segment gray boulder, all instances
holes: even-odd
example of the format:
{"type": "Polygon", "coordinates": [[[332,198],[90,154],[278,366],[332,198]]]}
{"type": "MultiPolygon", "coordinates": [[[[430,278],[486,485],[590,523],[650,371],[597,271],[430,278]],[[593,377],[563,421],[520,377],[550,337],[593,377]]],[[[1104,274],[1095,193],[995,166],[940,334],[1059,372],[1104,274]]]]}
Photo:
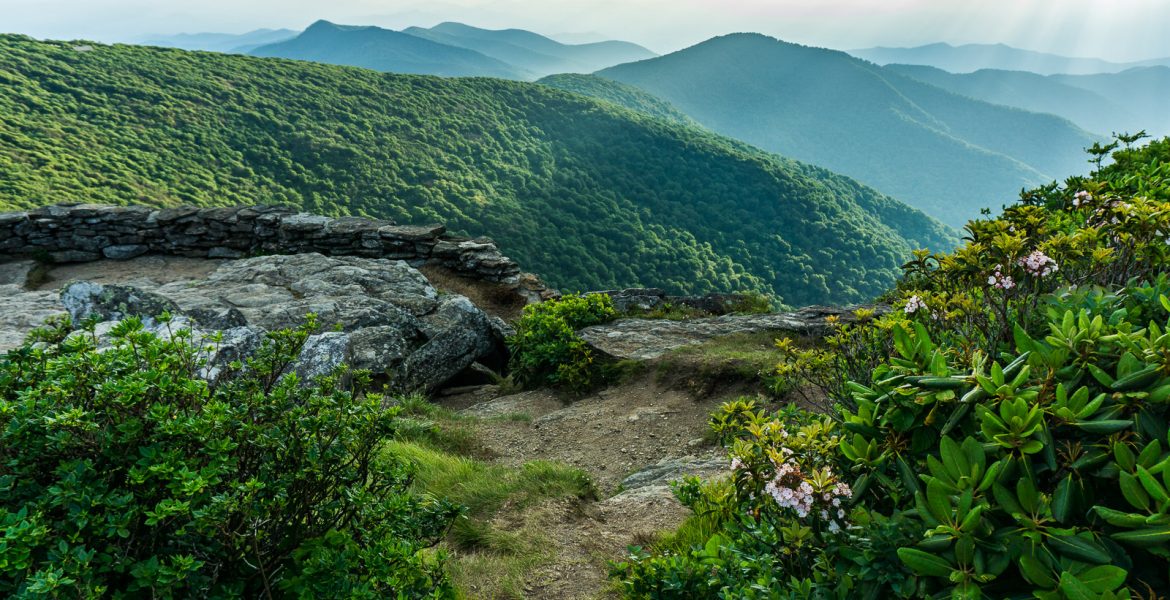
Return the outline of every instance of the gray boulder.
{"type": "Polygon", "coordinates": [[[730,473],[730,463],[725,457],[715,458],[711,457],[703,458],[692,456],[662,458],[658,463],[649,465],[625,478],[620,485],[624,492],[651,486],[668,486],[671,482],[679,480],[688,475],[695,475],[705,480],[709,480],[730,473]]]}
{"type": "Polygon", "coordinates": [[[75,324],[94,317],[102,321],[118,321],[130,316],[139,316],[148,327],[155,322],[155,318],[165,313],[175,314],[179,313],[178,305],[166,297],[134,287],[121,285],[106,285],[85,281],[71,283],[61,291],[60,300],[75,324]]]}
{"type": "Polygon", "coordinates": [[[204,279],[170,283],[147,290],[126,286],[78,282],[70,285],[60,296],[69,313],[79,320],[91,315],[113,322],[131,315],[141,316],[149,329],[157,326],[152,317],[165,311],[183,316],[181,322],[189,325],[197,340],[211,339],[215,331],[223,331],[224,340],[205,368],[209,380],[221,377],[228,362],[240,359],[257,348],[265,331],[301,326],[309,312],[317,314],[320,327],[338,330],[311,336],[292,370],[304,381],[330,372],[340,363],[390,376],[394,386],[403,391],[435,390],[476,362],[501,364],[506,353],[503,338],[505,327],[459,295],[440,296],[421,273],[403,261],[327,256],[312,254],[267,256],[226,262],[204,279]]]}
{"type": "Polygon", "coordinates": [[[298,378],[303,382],[310,382],[318,377],[330,374],[338,367],[349,362],[349,335],[341,332],[329,332],[311,336],[305,342],[297,359],[289,368],[290,372],[295,372],[298,378]]]}
{"type": "Polygon", "coordinates": [[[395,385],[402,390],[435,389],[474,363],[501,351],[501,342],[490,318],[463,296],[447,296],[425,322],[424,329],[428,340],[402,363],[395,385]]]}

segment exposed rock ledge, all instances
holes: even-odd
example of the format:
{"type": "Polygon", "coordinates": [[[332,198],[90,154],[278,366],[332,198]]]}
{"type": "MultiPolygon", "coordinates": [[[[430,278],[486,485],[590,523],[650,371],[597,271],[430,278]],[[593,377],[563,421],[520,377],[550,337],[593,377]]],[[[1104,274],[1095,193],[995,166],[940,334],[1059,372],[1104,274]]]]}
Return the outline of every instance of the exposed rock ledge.
{"type": "MultiPolygon", "coordinates": [[[[307,312],[317,313],[321,327],[338,329],[311,337],[294,368],[303,376],[324,374],[340,363],[390,376],[391,385],[403,391],[430,390],[441,386],[477,361],[499,366],[505,358],[504,324],[481,311],[462,295],[440,295],[420,272],[403,261],[349,257],[329,257],[316,253],[307,254],[266,256],[224,262],[206,278],[155,285],[145,280],[132,286],[81,281],[72,283],[60,293],[60,304],[77,321],[93,315],[104,321],[98,328],[99,342],[116,321],[132,315],[144,318],[161,336],[170,333],[150,319],[165,311],[180,316],[178,327],[193,329],[196,340],[205,339],[214,332],[224,332],[223,341],[210,358],[205,377],[213,379],[222,373],[222,365],[250,354],[261,342],[264,332],[301,325],[307,312]]],[[[45,292],[23,292],[40,302],[45,292]]]]}
{"type": "MultiPolygon", "coordinates": [[[[713,339],[738,334],[748,334],[769,331],[816,336],[825,335],[829,331],[828,316],[836,316],[843,321],[850,322],[857,307],[836,308],[824,307],[809,307],[794,312],[750,315],[731,315],[682,321],[643,319],[626,319],[583,329],[578,333],[594,350],[605,356],[620,360],[653,360],[673,350],[684,347],[698,345],[713,339]]],[[[867,307],[880,312],[887,311],[889,307],[867,307]]]]}

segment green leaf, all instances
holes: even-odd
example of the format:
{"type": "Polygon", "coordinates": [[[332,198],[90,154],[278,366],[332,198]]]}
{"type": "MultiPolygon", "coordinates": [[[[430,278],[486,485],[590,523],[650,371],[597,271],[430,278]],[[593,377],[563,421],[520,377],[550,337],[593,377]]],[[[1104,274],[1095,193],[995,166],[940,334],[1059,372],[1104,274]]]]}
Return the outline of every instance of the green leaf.
{"type": "Polygon", "coordinates": [[[954,569],[950,562],[939,556],[913,548],[900,548],[896,551],[900,559],[912,570],[917,574],[932,577],[948,578],[954,569]]]}
{"type": "Polygon", "coordinates": [[[1109,435],[1129,428],[1133,426],[1133,420],[1102,420],[1100,421],[1077,421],[1069,424],[1089,433],[1099,435],[1109,435]]]}
{"type": "Polygon", "coordinates": [[[1119,542],[1140,547],[1163,547],[1170,543],[1170,525],[1146,528],[1127,532],[1122,532],[1111,534],[1110,537],[1119,542]]]}
{"type": "Polygon", "coordinates": [[[1142,485],[1138,480],[1136,476],[1126,472],[1121,472],[1119,475],[1119,484],[1123,495],[1128,502],[1134,507],[1140,510],[1148,510],[1149,506],[1149,496],[1142,485]]]}
{"type": "Polygon", "coordinates": [[[1038,559],[1030,555],[1022,555],[1019,560],[1019,566],[1021,572],[1027,580],[1040,587],[1045,588],[1051,588],[1056,587],[1058,582],[1052,575],[1049,569],[1044,566],[1038,559]]]}
{"type": "Polygon", "coordinates": [[[1140,465],[1137,468],[1137,476],[1142,486],[1156,502],[1163,503],[1170,499],[1166,490],[1156,478],[1144,467],[1140,465]]]}
{"type": "Polygon", "coordinates": [[[1111,558],[1104,548],[1095,542],[1082,537],[1070,535],[1052,535],[1047,538],[1047,545],[1058,553],[1066,557],[1094,564],[1107,564],[1111,562],[1111,558]]]}
{"type": "Polygon", "coordinates": [[[1051,505],[1053,516],[1058,522],[1065,523],[1068,519],[1072,504],[1072,475],[1070,474],[1061,480],[1053,493],[1051,505]]]}
{"type": "Polygon", "coordinates": [[[1133,513],[1127,513],[1099,505],[1092,508],[1092,512],[1094,512],[1108,523],[1117,527],[1132,528],[1141,527],[1147,524],[1147,516],[1133,513]]]}
{"type": "Polygon", "coordinates": [[[1094,593],[1089,587],[1070,572],[1066,571],[1060,575],[1059,590],[1067,600],[1098,600],[1099,595],[1094,593]]]}
{"type": "Polygon", "coordinates": [[[1111,565],[1103,565],[1087,569],[1076,577],[1087,587],[1096,594],[1101,594],[1114,590],[1123,585],[1128,575],[1126,569],[1111,565]]]}

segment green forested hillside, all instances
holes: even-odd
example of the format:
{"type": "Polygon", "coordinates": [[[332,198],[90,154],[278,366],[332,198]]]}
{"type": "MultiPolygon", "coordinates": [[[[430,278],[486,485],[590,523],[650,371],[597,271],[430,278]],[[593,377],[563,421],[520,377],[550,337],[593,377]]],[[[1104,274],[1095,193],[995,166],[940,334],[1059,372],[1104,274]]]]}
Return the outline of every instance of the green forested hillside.
{"type": "Polygon", "coordinates": [[[1064,119],[981,102],[942,90],[839,52],[785,43],[759,34],[738,34],[716,38],[670,55],[606,69],[597,75],[636,86],[664,99],[710,129],[771,151],[823,166],[858,179],[957,227],[986,207],[996,208],[1014,200],[1020,189],[1051,181],[1056,174],[1087,169],[1081,149],[1092,144],[1095,138],[1064,119]]]}
{"type": "Polygon", "coordinates": [[[667,102],[636,87],[593,75],[573,74],[558,74],[539,79],[538,83],[551,87],[603,100],[634,111],[686,125],[698,126],[697,122],[667,102]]]}
{"type": "Polygon", "coordinates": [[[215,205],[284,202],[325,214],[364,214],[411,223],[444,222],[454,231],[493,236],[505,252],[558,286],[571,290],[654,284],[682,293],[746,288],[774,292],[789,304],[860,301],[881,292],[895,278],[912,247],[946,248],[954,241],[951,232],[929,218],[851,180],[770,155],[737,142],[540,85],[489,79],[452,79],[382,74],[365,70],[300,62],[130,46],[101,46],[83,53],[69,43],[40,42],[17,36],[0,36],[0,209],[23,208],[65,201],[215,205]]]}
{"type": "Polygon", "coordinates": [[[532,78],[530,74],[511,65],[469,49],[448,45],[400,32],[371,26],[346,26],[318,20],[299,35],[291,39],[257,47],[249,53],[256,56],[285,58],[361,67],[386,72],[448,76],[483,76],[516,79],[532,78]]]}

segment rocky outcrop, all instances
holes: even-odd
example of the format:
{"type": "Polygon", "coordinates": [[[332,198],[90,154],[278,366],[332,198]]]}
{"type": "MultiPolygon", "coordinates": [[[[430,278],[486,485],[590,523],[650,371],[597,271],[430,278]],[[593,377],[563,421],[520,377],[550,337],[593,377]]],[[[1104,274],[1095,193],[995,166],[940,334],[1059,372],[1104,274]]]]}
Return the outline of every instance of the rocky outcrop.
{"type": "Polygon", "coordinates": [[[258,206],[211,208],[184,207],[160,209],[137,206],[111,206],[84,204],[60,204],[22,212],[0,213],[0,255],[37,257],[59,263],[95,261],[103,258],[122,260],[153,253],[205,258],[238,258],[263,254],[297,254],[314,252],[330,256],[353,256],[405,260],[414,266],[437,265],[469,279],[514,285],[518,294],[533,302],[553,294],[536,277],[523,275],[518,264],[502,254],[491,239],[448,236],[443,226],[397,225],[391,221],[357,217],[329,217],[300,213],[288,206],[258,206]]]}
{"type": "Polygon", "coordinates": [[[649,465],[626,477],[621,484],[621,490],[630,491],[651,486],[664,486],[668,487],[671,483],[689,475],[697,476],[705,480],[717,478],[731,472],[728,460],[724,458],[685,456],[685,457],[667,457],[654,464],[649,465]]]}
{"type": "MultiPolygon", "coordinates": [[[[734,315],[678,321],[643,319],[625,319],[583,329],[578,333],[592,349],[604,356],[620,360],[653,360],[675,349],[702,344],[716,338],[732,335],[771,332],[818,336],[826,334],[831,327],[826,317],[835,316],[844,323],[852,320],[857,307],[844,308],[811,307],[794,312],[748,315],[734,315]]],[[[880,313],[889,310],[884,307],[868,307],[880,313]]]]}
{"type": "Polygon", "coordinates": [[[506,350],[497,325],[463,296],[440,295],[419,271],[403,261],[349,257],[329,257],[316,253],[258,257],[226,262],[204,279],[170,283],[150,289],[75,281],[61,292],[61,301],[76,321],[92,316],[115,320],[131,315],[143,317],[149,327],[158,328],[151,318],[164,311],[180,316],[200,341],[218,330],[235,343],[228,345],[222,360],[209,361],[217,370],[260,338],[248,334],[300,326],[309,312],[317,315],[320,326],[334,330],[311,337],[292,369],[303,378],[326,374],[341,363],[387,375],[393,387],[403,391],[433,390],[477,362],[501,364],[506,350]]]}
{"type": "Polygon", "coordinates": [[[42,324],[47,318],[64,312],[55,292],[45,291],[38,292],[25,290],[26,283],[36,265],[33,261],[16,261],[7,263],[0,263],[0,353],[7,349],[19,346],[23,341],[28,331],[42,324]]]}

